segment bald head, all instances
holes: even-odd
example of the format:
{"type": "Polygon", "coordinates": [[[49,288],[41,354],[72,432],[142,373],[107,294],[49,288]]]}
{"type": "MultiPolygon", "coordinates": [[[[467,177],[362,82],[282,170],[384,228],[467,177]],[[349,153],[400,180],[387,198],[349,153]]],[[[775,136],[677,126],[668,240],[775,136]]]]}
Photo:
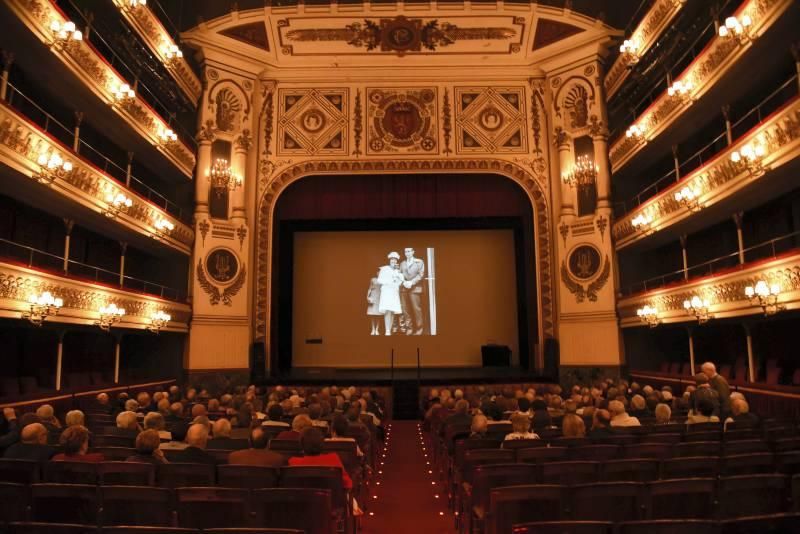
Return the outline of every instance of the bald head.
{"type": "Polygon", "coordinates": [[[706,375],[709,379],[716,375],[716,370],[715,365],[711,362],[706,362],[702,364],[701,369],[702,373],[706,375]]]}
{"type": "Polygon", "coordinates": [[[22,443],[29,444],[39,444],[43,445],[47,443],[47,429],[40,423],[33,423],[24,427],[20,436],[22,443]]]}
{"type": "Polygon", "coordinates": [[[231,424],[229,420],[222,417],[213,423],[213,433],[214,437],[230,437],[231,431],[231,424]]]}
{"type": "Polygon", "coordinates": [[[206,449],[208,438],[208,428],[202,424],[192,424],[189,429],[186,436],[186,441],[188,445],[202,449],[206,449]]]}

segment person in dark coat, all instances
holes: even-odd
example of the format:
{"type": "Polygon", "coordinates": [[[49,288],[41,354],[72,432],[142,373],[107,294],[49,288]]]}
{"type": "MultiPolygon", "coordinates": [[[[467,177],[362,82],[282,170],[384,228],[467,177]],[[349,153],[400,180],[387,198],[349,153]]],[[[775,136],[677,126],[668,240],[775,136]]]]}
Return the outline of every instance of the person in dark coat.
{"type": "Polygon", "coordinates": [[[20,442],[13,444],[5,451],[4,458],[9,459],[14,459],[31,460],[39,462],[44,462],[49,460],[56,453],[56,449],[47,445],[48,433],[46,427],[40,423],[33,423],[24,427],[20,433],[21,438],[20,442]]]}
{"type": "Polygon", "coordinates": [[[730,414],[731,403],[730,396],[730,387],[726,379],[717,373],[715,366],[712,362],[705,362],[701,367],[702,373],[708,377],[710,387],[717,393],[719,400],[719,414],[720,420],[725,420],[730,414]]]}
{"type": "Polygon", "coordinates": [[[243,465],[267,467],[281,467],[287,465],[287,458],[283,455],[268,449],[269,435],[260,428],[256,428],[252,430],[250,437],[250,448],[231,452],[228,459],[229,465],[243,465]]]}
{"type": "Polygon", "coordinates": [[[193,424],[189,429],[186,436],[187,447],[174,453],[170,457],[172,463],[195,463],[215,465],[217,464],[215,457],[206,451],[209,433],[206,425],[200,424],[193,424]]]}

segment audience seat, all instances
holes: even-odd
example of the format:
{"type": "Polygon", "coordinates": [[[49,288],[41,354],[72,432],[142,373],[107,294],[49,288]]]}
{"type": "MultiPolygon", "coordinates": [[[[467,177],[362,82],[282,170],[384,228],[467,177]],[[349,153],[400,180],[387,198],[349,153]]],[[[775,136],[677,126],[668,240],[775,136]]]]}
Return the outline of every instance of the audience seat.
{"type": "Polygon", "coordinates": [[[620,449],[620,446],[616,445],[586,445],[584,446],[570,448],[567,453],[567,457],[571,460],[602,461],[607,461],[618,457],[620,449]]]}
{"type": "Polygon", "coordinates": [[[279,484],[281,488],[302,488],[326,490],[330,492],[332,510],[341,524],[348,525],[352,516],[352,505],[349,493],[343,486],[341,469],[337,467],[317,466],[293,466],[281,468],[279,484]]]}
{"type": "Polygon", "coordinates": [[[714,512],[716,480],[712,478],[689,478],[655,481],[648,484],[649,501],[647,505],[650,519],[704,519],[712,516],[714,512]]]}
{"type": "Polygon", "coordinates": [[[189,488],[185,487],[176,489],[176,505],[178,525],[185,528],[205,528],[244,527],[248,526],[250,512],[249,507],[248,490],[236,488],[189,488]]]}
{"type": "Polygon", "coordinates": [[[783,534],[797,532],[800,521],[800,513],[792,513],[788,514],[784,514],[762,515],[733,519],[722,522],[722,534],[783,534]]]}
{"type": "Polygon", "coordinates": [[[51,461],[43,463],[43,478],[45,482],[53,483],[72,484],[98,484],[98,464],[94,463],[67,461],[51,461]]]}
{"type": "Polygon", "coordinates": [[[751,475],[724,477],[720,479],[719,497],[721,514],[723,518],[728,518],[785,512],[789,510],[790,505],[789,492],[789,477],[779,474],[761,474],[757,475],[751,475]]]}
{"type": "Polygon", "coordinates": [[[519,524],[513,526],[513,534],[612,534],[613,530],[613,524],[608,522],[582,521],[556,521],[552,522],[538,522],[519,524]]]}
{"type": "Polygon", "coordinates": [[[567,461],[563,462],[549,462],[543,463],[540,467],[541,473],[540,478],[543,484],[558,484],[565,485],[593,483],[599,481],[599,473],[600,463],[595,461],[567,461]]]}
{"type": "Polygon", "coordinates": [[[470,527],[467,532],[472,532],[471,524],[476,520],[482,524],[489,509],[489,497],[491,490],[497,487],[531,484],[536,482],[536,466],[532,465],[508,464],[495,464],[489,465],[476,466],[473,472],[471,489],[469,497],[464,501],[466,505],[462,513],[468,517],[470,527]]]}
{"type": "Polygon", "coordinates": [[[331,492],[327,490],[300,488],[271,488],[252,491],[251,500],[254,526],[261,526],[273,528],[286,528],[302,530],[307,534],[332,534],[335,525],[333,519],[331,503],[331,492]],[[308,511],[314,509],[314,514],[308,511]]]}
{"type": "Polygon", "coordinates": [[[661,520],[633,521],[620,523],[617,527],[617,534],[721,534],[721,526],[718,521],[707,520],[685,519],[663,519],[661,520]]]}
{"type": "Polygon", "coordinates": [[[719,456],[721,448],[720,442],[716,441],[697,441],[699,442],[680,443],[674,446],[674,451],[673,456],[677,458],[683,457],[704,456],[719,456]]]}
{"type": "Polygon", "coordinates": [[[658,479],[659,473],[659,464],[658,460],[652,459],[621,459],[601,463],[601,480],[607,482],[623,481],[640,482],[649,482],[658,479]]]}
{"type": "Polygon", "coordinates": [[[696,456],[663,460],[661,463],[661,479],[704,477],[716,478],[719,474],[720,470],[720,459],[715,456],[696,456]]]}
{"type": "Polygon", "coordinates": [[[7,525],[7,534],[97,534],[97,527],[92,525],[70,524],[46,523],[41,522],[15,522],[7,525]]]}
{"type": "Polygon", "coordinates": [[[492,534],[512,534],[513,525],[535,521],[558,521],[564,517],[566,504],[565,487],[558,485],[522,485],[518,486],[501,487],[491,490],[489,500],[490,504],[489,513],[486,519],[486,524],[491,526],[488,531],[492,534]]]}
{"type": "Polygon", "coordinates": [[[102,447],[113,447],[134,448],[135,444],[135,439],[123,436],[119,436],[102,434],[93,434],[90,439],[91,444],[93,448],[102,447]]]}
{"type": "Polygon", "coordinates": [[[157,484],[162,487],[172,488],[181,487],[204,486],[214,486],[215,466],[208,464],[180,463],[170,463],[157,466],[157,484]]]}
{"type": "Polygon", "coordinates": [[[85,524],[96,524],[98,519],[97,492],[97,486],[91,485],[42,483],[31,485],[31,497],[32,519],[39,522],[47,522],[85,524]]]}
{"type": "Polygon", "coordinates": [[[105,462],[98,464],[98,480],[101,485],[118,485],[151,486],[155,484],[155,466],[151,464],[119,461],[105,462]]]}
{"type": "Polygon", "coordinates": [[[567,447],[545,447],[547,448],[522,449],[516,450],[516,461],[522,463],[541,463],[547,461],[558,461],[566,459],[567,447]]]}
{"type": "Polygon", "coordinates": [[[106,461],[113,462],[121,462],[126,460],[131,456],[135,455],[136,451],[134,448],[120,447],[93,447],[91,452],[102,453],[106,461]]]}
{"type": "Polygon", "coordinates": [[[672,457],[674,444],[668,443],[641,443],[627,446],[622,450],[622,458],[635,459],[649,458],[658,459],[663,459],[672,457]]]}
{"type": "Polygon", "coordinates": [[[243,465],[220,465],[216,467],[218,485],[224,487],[253,489],[264,488],[273,488],[278,486],[279,472],[277,468],[263,467],[243,465]]]}
{"type": "Polygon", "coordinates": [[[771,452],[766,442],[760,439],[741,439],[743,440],[726,441],[723,446],[722,451],[724,456],[752,453],[760,453],[771,452]]]}
{"type": "Polygon", "coordinates": [[[772,453],[754,453],[750,454],[745,454],[725,456],[722,460],[721,476],[730,476],[750,474],[769,473],[773,471],[774,463],[774,457],[772,453]]]}
{"type": "Polygon", "coordinates": [[[502,448],[509,450],[516,450],[521,449],[534,448],[547,447],[549,443],[545,440],[541,439],[521,439],[517,440],[507,440],[502,442],[502,448]]]}
{"type": "Polygon", "coordinates": [[[100,520],[100,525],[130,525],[153,526],[169,526],[172,522],[172,499],[170,490],[148,486],[100,486],[99,491],[99,498],[101,507],[100,520]]]}
{"type": "Polygon", "coordinates": [[[632,482],[605,482],[603,483],[577,485],[570,488],[572,517],[584,520],[591,520],[619,522],[634,519],[644,519],[644,484],[632,482]]]}
{"type": "Polygon", "coordinates": [[[0,524],[15,521],[24,521],[28,519],[30,502],[30,487],[23,484],[7,482],[0,482],[0,524]]]}
{"type": "Polygon", "coordinates": [[[159,527],[137,526],[115,526],[113,527],[105,527],[100,530],[100,534],[201,534],[199,530],[173,527],[159,527]]]}
{"type": "Polygon", "coordinates": [[[204,529],[202,534],[303,534],[303,530],[292,529],[255,528],[223,528],[221,529],[204,529]]]}
{"type": "Polygon", "coordinates": [[[777,472],[788,475],[795,475],[800,473],[800,450],[793,451],[789,451],[777,453],[775,456],[775,464],[777,472]]]}
{"type": "Polygon", "coordinates": [[[653,434],[675,434],[682,435],[686,429],[686,425],[682,423],[679,423],[670,423],[662,425],[656,425],[651,428],[650,432],[653,434]]]}
{"type": "Polygon", "coordinates": [[[41,469],[38,462],[30,460],[8,459],[0,459],[0,481],[5,482],[11,482],[23,484],[39,483],[40,479],[41,469]]]}

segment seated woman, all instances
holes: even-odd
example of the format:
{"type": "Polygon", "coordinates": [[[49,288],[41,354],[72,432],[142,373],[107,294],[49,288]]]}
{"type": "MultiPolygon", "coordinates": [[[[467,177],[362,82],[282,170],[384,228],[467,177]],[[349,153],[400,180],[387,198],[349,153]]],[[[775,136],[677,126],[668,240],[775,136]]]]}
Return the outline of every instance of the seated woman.
{"type": "MultiPolygon", "coordinates": [[[[341,414],[336,414],[333,419],[330,427],[331,429],[332,437],[325,439],[325,441],[345,441],[356,442],[355,438],[347,436],[349,424],[346,418],[341,414]]],[[[361,457],[365,454],[356,443],[356,448],[357,456],[361,457]]]]}
{"type": "Polygon", "coordinates": [[[699,423],[714,422],[719,422],[719,418],[715,415],[713,415],[714,409],[714,405],[709,399],[700,399],[697,403],[697,413],[690,414],[687,420],[688,425],[699,423]]]}
{"type": "Polygon", "coordinates": [[[300,439],[301,447],[305,456],[301,457],[293,457],[289,458],[289,466],[329,466],[341,468],[343,485],[347,489],[352,489],[352,482],[339,457],[336,453],[323,453],[322,448],[324,441],[323,434],[319,429],[312,427],[308,427],[301,432],[300,439]]]}
{"type": "Polygon", "coordinates": [[[586,428],[584,420],[579,416],[575,414],[566,414],[563,419],[562,424],[562,429],[563,437],[570,438],[583,438],[586,434],[586,428]]]}
{"type": "Polygon", "coordinates": [[[156,465],[169,463],[166,459],[163,452],[160,448],[161,439],[158,430],[153,429],[149,429],[142,432],[137,436],[135,444],[136,454],[126,458],[126,462],[150,463],[156,465]]]}
{"type": "Polygon", "coordinates": [[[539,439],[538,435],[530,431],[531,422],[529,417],[525,415],[517,413],[517,414],[512,415],[511,420],[513,431],[505,436],[504,440],[539,439]]]}
{"type": "Polygon", "coordinates": [[[89,443],[89,432],[87,428],[83,426],[77,425],[66,428],[60,437],[59,442],[65,451],[52,457],[51,461],[66,461],[96,463],[105,461],[103,453],[88,453],[89,443]]]}
{"type": "Polygon", "coordinates": [[[481,414],[477,414],[473,416],[471,424],[471,432],[468,439],[483,439],[487,437],[488,425],[488,420],[486,416],[481,414]]]}

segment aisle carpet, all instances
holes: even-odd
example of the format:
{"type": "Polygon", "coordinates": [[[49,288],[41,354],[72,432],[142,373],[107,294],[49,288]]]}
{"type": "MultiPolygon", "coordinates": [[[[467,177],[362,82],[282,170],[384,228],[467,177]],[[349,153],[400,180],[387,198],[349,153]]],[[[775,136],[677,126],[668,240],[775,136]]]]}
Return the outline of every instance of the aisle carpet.
{"type": "Polygon", "coordinates": [[[362,521],[362,534],[451,534],[455,532],[453,514],[448,510],[446,490],[434,471],[431,447],[423,439],[419,425],[416,421],[396,421],[387,425],[386,450],[379,455],[377,469],[371,487],[367,512],[362,521]]]}

